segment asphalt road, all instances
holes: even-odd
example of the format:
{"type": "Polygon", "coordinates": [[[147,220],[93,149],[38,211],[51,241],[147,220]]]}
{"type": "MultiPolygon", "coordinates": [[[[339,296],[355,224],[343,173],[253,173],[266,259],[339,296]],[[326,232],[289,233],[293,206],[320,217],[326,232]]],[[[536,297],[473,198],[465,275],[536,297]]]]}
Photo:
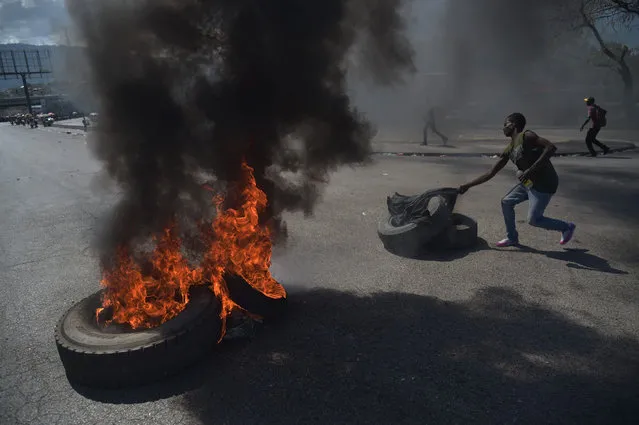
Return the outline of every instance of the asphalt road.
{"type": "MultiPolygon", "coordinates": [[[[384,250],[376,234],[376,223],[385,210],[385,197],[396,191],[411,194],[439,186],[455,186],[488,168],[494,160],[478,158],[377,158],[371,166],[344,169],[336,173],[313,217],[288,216],[289,242],[274,254],[273,274],[290,290],[290,317],[261,331],[251,342],[226,343],[204,362],[173,379],[151,387],[124,391],[93,391],[69,386],[56,351],[52,330],[61,314],[74,302],[98,289],[99,272],[90,246],[99,218],[113,201],[113,194],[98,183],[100,166],[90,159],[84,135],[45,129],[33,130],[0,125],[0,312],[0,424],[238,424],[636,424],[639,413],[639,154],[631,151],[600,158],[558,158],[554,161],[560,175],[560,190],[548,210],[548,215],[573,220],[578,226],[575,239],[566,250],[558,245],[559,236],[520,223],[520,237],[527,249],[494,249],[494,241],[504,237],[499,200],[514,182],[513,168],[458,199],[458,210],[477,218],[483,242],[477,250],[416,260],[395,257],[384,250]]],[[[524,205],[517,218],[525,220],[524,205]]]]}

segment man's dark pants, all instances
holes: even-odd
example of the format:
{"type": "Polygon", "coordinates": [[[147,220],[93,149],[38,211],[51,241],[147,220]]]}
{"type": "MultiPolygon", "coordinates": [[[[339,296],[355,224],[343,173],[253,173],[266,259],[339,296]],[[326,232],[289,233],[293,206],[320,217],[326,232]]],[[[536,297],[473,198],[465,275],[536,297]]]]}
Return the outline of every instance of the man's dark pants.
{"type": "Polygon", "coordinates": [[[593,127],[588,130],[586,138],[586,144],[588,149],[593,156],[596,155],[596,151],[594,150],[593,145],[594,144],[601,148],[605,153],[609,148],[596,139],[597,136],[601,129],[600,127],[593,127]]]}
{"type": "Polygon", "coordinates": [[[435,123],[431,121],[429,121],[426,125],[423,130],[423,140],[422,144],[427,146],[428,136],[428,131],[429,129],[434,133],[438,135],[442,140],[442,141],[445,146],[448,140],[448,137],[443,134],[444,133],[439,132],[435,125],[435,123]]]}

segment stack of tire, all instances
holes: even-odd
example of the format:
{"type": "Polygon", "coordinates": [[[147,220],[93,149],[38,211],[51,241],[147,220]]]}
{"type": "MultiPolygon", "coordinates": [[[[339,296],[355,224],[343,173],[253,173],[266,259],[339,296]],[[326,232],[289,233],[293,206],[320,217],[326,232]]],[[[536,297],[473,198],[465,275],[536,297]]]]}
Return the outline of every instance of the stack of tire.
{"type": "MultiPolygon", "coordinates": [[[[106,327],[98,324],[96,320],[96,309],[102,305],[102,291],[93,294],[74,305],[62,316],[55,330],[55,339],[59,355],[65,369],[67,377],[72,384],[87,387],[114,389],[148,384],[172,376],[206,356],[220,339],[223,325],[220,315],[220,302],[207,286],[195,286],[190,289],[190,299],[185,309],[174,318],[154,328],[134,330],[124,325],[113,324],[106,327]]],[[[225,280],[232,299],[240,306],[267,321],[273,321],[285,312],[287,298],[270,298],[255,289],[239,276],[227,276],[225,280]]]]}
{"type": "Polygon", "coordinates": [[[390,252],[397,255],[413,258],[423,256],[429,253],[472,248],[477,242],[477,225],[476,221],[465,215],[453,212],[458,192],[455,188],[445,188],[427,192],[430,197],[427,208],[430,219],[416,223],[412,222],[399,226],[395,226],[390,215],[381,220],[378,227],[378,234],[385,248],[390,252]]]}

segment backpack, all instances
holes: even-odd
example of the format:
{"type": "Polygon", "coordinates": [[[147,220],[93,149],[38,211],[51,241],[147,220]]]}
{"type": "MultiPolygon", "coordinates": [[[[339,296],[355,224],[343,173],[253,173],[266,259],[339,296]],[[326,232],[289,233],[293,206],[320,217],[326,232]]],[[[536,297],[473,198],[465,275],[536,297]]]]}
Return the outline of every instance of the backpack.
{"type": "Polygon", "coordinates": [[[600,127],[605,127],[607,124],[607,120],[606,116],[608,111],[604,109],[598,105],[596,105],[597,116],[597,120],[600,127]]]}

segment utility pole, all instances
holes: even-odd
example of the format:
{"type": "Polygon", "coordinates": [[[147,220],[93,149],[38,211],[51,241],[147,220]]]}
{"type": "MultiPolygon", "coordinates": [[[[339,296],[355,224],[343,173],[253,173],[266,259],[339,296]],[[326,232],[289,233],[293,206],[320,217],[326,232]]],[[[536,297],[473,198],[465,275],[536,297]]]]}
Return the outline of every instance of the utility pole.
{"type": "Polygon", "coordinates": [[[30,95],[26,78],[27,74],[23,73],[20,74],[22,79],[24,92],[27,104],[29,114],[33,116],[33,113],[30,95]]]}

